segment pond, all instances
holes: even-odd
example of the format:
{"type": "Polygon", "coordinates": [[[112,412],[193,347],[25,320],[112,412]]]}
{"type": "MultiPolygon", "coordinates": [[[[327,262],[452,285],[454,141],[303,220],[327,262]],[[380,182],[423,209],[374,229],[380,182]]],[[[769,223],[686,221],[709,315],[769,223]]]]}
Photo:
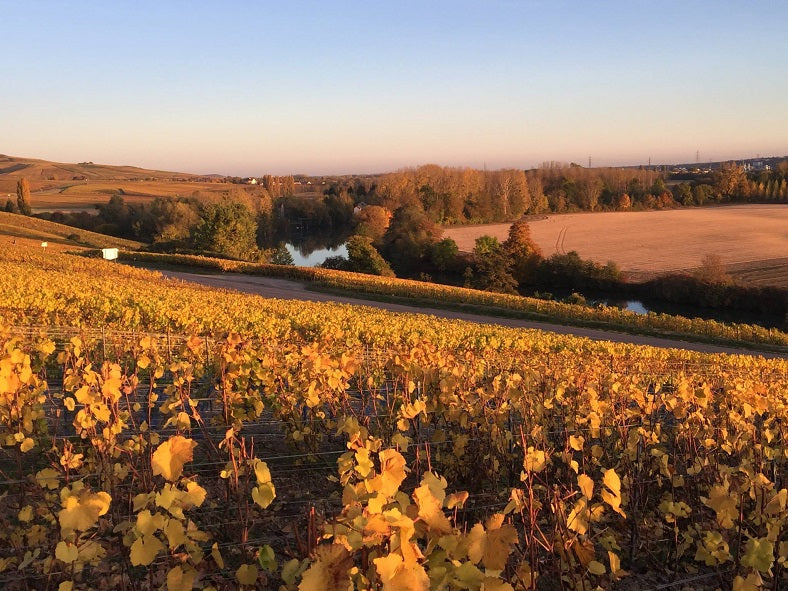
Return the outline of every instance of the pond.
{"type": "Polygon", "coordinates": [[[334,248],[319,248],[314,250],[304,247],[297,247],[290,243],[286,243],[286,248],[293,258],[295,266],[316,267],[323,263],[327,258],[335,256],[341,256],[347,258],[348,254],[344,243],[334,248]]]}

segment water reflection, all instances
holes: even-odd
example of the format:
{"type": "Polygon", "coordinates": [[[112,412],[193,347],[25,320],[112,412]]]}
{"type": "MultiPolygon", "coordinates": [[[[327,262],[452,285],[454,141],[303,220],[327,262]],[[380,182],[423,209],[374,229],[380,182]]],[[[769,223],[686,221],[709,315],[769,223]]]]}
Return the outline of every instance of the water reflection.
{"type": "Polygon", "coordinates": [[[649,310],[641,301],[634,300],[626,301],[624,308],[627,310],[634,312],[638,314],[648,314],[649,310]]]}
{"type": "Polygon", "coordinates": [[[285,246],[292,257],[296,266],[314,267],[323,263],[327,258],[335,256],[341,256],[346,258],[348,255],[346,247],[344,243],[334,248],[324,248],[312,249],[308,246],[304,245],[299,248],[288,242],[285,246]]]}

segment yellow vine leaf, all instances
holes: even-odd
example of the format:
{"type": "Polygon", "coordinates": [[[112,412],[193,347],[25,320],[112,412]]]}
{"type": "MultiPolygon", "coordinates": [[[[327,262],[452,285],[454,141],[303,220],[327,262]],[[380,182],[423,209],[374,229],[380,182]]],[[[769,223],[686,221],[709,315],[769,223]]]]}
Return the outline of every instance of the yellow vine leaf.
{"type": "Polygon", "coordinates": [[[166,549],[163,544],[155,535],[141,536],[135,540],[130,549],[130,561],[133,566],[137,566],[141,565],[146,566],[152,563],[158,554],[166,549]]]}
{"type": "Polygon", "coordinates": [[[302,580],[298,587],[298,591],[350,591],[353,587],[348,571],[353,567],[353,558],[344,547],[337,544],[319,546],[315,552],[315,558],[310,566],[303,574],[302,580]]]}
{"type": "Polygon", "coordinates": [[[58,587],[58,591],[72,591],[73,587],[73,581],[65,581],[60,583],[58,587]]]}
{"type": "Polygon", "coordinates": [[[191,481],[186,484],[186,492],[183,496],[183,500],[185,508],[198,507],[202,505],[206,497],[207,493],[205,489],[195,482],[191,481]]]}
{"type": "Polygon", "coordinates": [[[393,449],[384,449],[377,454],[380,462],[380,473],[371,480],[368,487],[370,491],[376,491],[382,494],[387,498],[391,498],[395,496],[406,476],[406,460],[399,452],[393,449]]]}
{"type": "Polygon", "coordinates": [[[465,503],[469,497],[469,493],[466,491],[459,491],[451,494],[446,497],[445,502],[446,508],[450,510],[454,509],[458,507],[463,508],[465,503]]]}
{"type": "Polygon", "coordinates": [[[749,539],[745,548],[745,552],[741,560],[742,564],[756,569],[762,573],[767,573],[771,568],[774,561],[774,544],[766,538],[749,539]]]}
{"type": "Polygon", "coordinates": [[[55,558],[65,563],[71,563],[77,560],[78,556],[78,550],[76,545],[68,543],[64,541],[60,541],[57,545],[55,551],[55,558]]]}
{"type": "Polygon", "coordinates": [[[510,524],[503,524],[504,514],[496,514],[488,519],[486,531],[483,525],[477,522],[468,534],[468,557],[475,565],[481,561],[486,568],[494,570],[502,570],[505,566],[513,545],[518,541],[518,535],[516,529],[510,524]]]}
{"type": "Polygon", "coordinates": [[[84,531],[95,526],[99,517],[107,513],[112,499],[108,493],[101,491],[95,494],[84,490],[78,495],[71,495],[66,497],[63,502],[63,508],[58,514],[60,525],[65,530],[75,530],[84,531]]]}
{"type": "Polygon", "coordinates": [[[255,474],[257,482],[257,486],[252,489],[252,499],[263,509],[268,507],[276,496],[275,488],[272,482],[270,471],[266,463],[256,458],[252,460],[252,464],[255,474]]]}
{"type": "Polygon", "coordinates": [[[588,508],[588,501],[584,496],[577,501],[567,517],[567,526],[572,530],[582,535],[587,532],[590,520],[590,514],[588,508]]]}
{"type": "Polygon", "coordinates": [[[526,472],[541,472],[546,467],[547,461],[547,457],[544,451],[538,450],[531,446],[529,446],[524,457],[523,466],[526,472]]]}
{"type": "Polygon", "coordinates": [[[25,505],[19,512],[17,518],[22,522],[28,522],[32,520],[33,516],[33,509],[31,505],[25,505]]]}
{"type": "Polygon", "coordinates": [[[22,453],[26,453],[26,452],[31,450],[35,446],[35,442],[32,438],[26,437],[22,442],[20,446],[20,450],[22,453]]]}
{"type": "MultiPolygon", "coordinates": [[[[442,502],[435,496],[433,491],[429,485],[425,483],[414,491],[413,496],[418,506],[418,515],[427,525],[431,531],[440,534],[446,534],[451,532],[452,528],[450,523],[444,514],[442,508],[442,502]]],[[[421,481],[426,481],[426,478],[421,481]]]]}
{"type": "Polygon", "coordinates": [[[595,560],[593,560],[588,563],[588,569],[592,574],[597,575],[603,575],[606,571],[606,567],[601,563],[595,560]]]}
{"type": "Polygon", "coordinates": [[[603,500],[625,519],[627,514],[621,509],[622,496],[621,495],[621,482],[619,477],[613,468],[609,468],[604,474],[603,483],[606,488],[602,490],[601,495],[603,500]]]}
{"type": "Polygon", "coordinates": [[[369,450],[365,448],[361,448],[355,451],[356,466],[355,469],[361,478],[366,478],[374,470],[374,464],[369,456],[369,450]]]}
{"type": "Polygon", "coordinates": [[[582,541],[580,538],[574,538],[572,545],[572,549],[582,565],[587,567],[590,562],[594,559],[595,555],[594,543],[587,539],[582,541]]]}
{"type": "Polygon", "coordinates": [[[183,524],[179,519],[168,519],[165,526],[164,525],[163,531],[167,538],[169,547],[171,550],[176,548],[187,540],[183,524]]]}
{"type": "Polygon", "coordinates": [[[454,570],[453,577],[462,584],[460,588],[469,589],[480,589],[485,577],[484,573],[470,561],[466,561],[454,570]]]}
{"type": "Polygon", "coordinates": [[[50,490],[56,490],[59,486],[59,473],[55,470],[51,468],[45,468],[36,473],[35,477],[37,482],[42,488],[46,488],[50,490]]]}
{"type": "Polygon", "coordinates": [[[375,568],[383,584],[383,591],[428,591],[429,587],[429,578],[423,567],[419,564],[406,567],[402,558],[399,554],[391,553],[386,556],[374,559],[375,568]]]}
{"type": "Polygon", "coordinates": [[[737,501],[734,495],[731,494],[727,486],[721,485],[715,485],[710,490],[709,498],[701,497],[701,501],[716,512],[717,521],[720,526],[724,528],[732,528],[734,524],[733,520],[737,518],[739,513],[737,501]]]}
{"type": "Polygon", "coordinates": [[[584,474],[577,475],[578,486],[586,499],[591,500],[593,495],[594,483],[592,479],[588,475],[584,474]]]}
{"type": "Polygon", "coordinates": [[[166,441],[160,444],[154,453],[151,460],[153,471],[153,475],[162,475],[167,481],[174,482],[179,478],[183,470],[184,464],[193,460],[193,450],[197,444],[195,441],[177,435],[171,437],[166,441]]]}
{"type": "Polygon", "coordinates": [[[758,572],[753,572],[748,575],[746,579],[740,576],[735,576],[733,583],[733,591],[762,591],[762,586],[763,580],[758,572]]]}
{"type": "Polygon", "coordinates": [[[256,566],[252,564],[242,564],[236,571],[236,577],[241,585],[255,585],[258,577],[258,570],[256,566]]]}
{"type": "Polygon", "coordinates": [[[214,542],[211,548],[211,555],[219,568],[222,569],[224,568],[224,561],[218,547],[218,543],[214,542]]]}
{"type": "Polygon", "coordinates": [[[157,512],[154,516],[148,509],[141,511],[137,514],[136,528],[138,533],[142,536],[150,536],[165,525],[165,518],[162,514],[157,512]]]}
{"type": "Polygon", "coordinates": [[[481,591],[514,591],[513,587],[508,583],[497,578],[490,577],[486,577],[482,582],[481,591]]]}
{"type": "Polygon", "coordinates": [[[193,588],[196,572],[191,568],[178,565],[172,568],[168,573],[166,579],[168,591],[189,591],[193,588]]]}
{"type": "Polygon", "coordinates": [[[767,504],[763,510],[766,515],[776,515],[786,510],[786,504],[788,500],[788,489],[783,488],[776,494],[772,498],[767,504]]]}

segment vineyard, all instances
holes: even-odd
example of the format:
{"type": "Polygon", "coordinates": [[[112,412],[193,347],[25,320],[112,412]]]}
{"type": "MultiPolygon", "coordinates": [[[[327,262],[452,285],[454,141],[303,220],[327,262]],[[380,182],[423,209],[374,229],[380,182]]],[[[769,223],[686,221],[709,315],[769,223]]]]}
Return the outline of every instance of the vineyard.
{"type": "Polygon", "coordinates": [[[788,584],[788,361],[654,349],[331,304],[280,301],[168,282],[155,273],[88,259],[11,249],[0,254],[0,304],[5,327],[0,332],[0,584],[5,589],[265,589],[494,590],[730,588],[738,591],[779,588],[788,584]]]}
{"type": "Polygon", "coordinates": [[[375,276],[328,269],[259,264],[191,255],[178,255],[121,251],[121,258],[130,261],[182,265],[255,275],[279,277],[308,282],[324,289],[386,297],[463,305],[478,306],[535,319],[564,322],[574,325],[598,326],[622,331],[668,336],[686,336],[717,342],[788,348],[788,333],[751,324],[719,322],[712,320],[657,313],[639,314],[632,311],[611,306],[592,307],[542,299],[497,293],[419,281],[375,276]]]}

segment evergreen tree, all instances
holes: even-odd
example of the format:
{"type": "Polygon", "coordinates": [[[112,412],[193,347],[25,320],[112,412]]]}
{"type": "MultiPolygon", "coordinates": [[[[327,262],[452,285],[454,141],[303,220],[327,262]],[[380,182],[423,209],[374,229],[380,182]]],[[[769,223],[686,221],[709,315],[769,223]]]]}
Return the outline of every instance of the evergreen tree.
{"type": "Polygon", "coordinates": [[[293,266],[294,264],[294,260],[291,254],[286,247],[285,242],[280,242],[277,248],[271,257],[271,264],[293,266]]]}
{"type": "Polygon", "coordinates": [[[20,214],[28,216],[32,215],[30,188],[27,179],[23,177],[18,180],[16,192],[17,192],[17,207],[20,214]]]}

